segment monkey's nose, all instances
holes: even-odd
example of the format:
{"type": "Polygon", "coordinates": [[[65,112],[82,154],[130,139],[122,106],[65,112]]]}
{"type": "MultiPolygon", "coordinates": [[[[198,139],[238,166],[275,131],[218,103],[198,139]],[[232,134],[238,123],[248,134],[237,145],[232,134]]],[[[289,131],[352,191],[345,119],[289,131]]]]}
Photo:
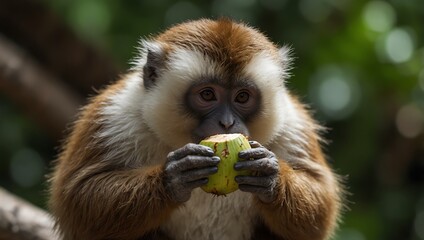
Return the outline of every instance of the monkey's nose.
{"type": "Polygon", "coordinates": [[[233,125],[234,127],[235,121],[234,119],[229,119],[227,120],[223,120],[219,121],[220,126],[226,130],[229,130],[233,125]]]}

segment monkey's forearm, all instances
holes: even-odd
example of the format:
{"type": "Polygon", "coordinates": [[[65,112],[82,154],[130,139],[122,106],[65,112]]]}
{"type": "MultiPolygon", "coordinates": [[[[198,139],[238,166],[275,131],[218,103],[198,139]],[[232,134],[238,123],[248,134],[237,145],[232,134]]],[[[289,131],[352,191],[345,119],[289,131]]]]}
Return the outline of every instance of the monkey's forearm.
{"type": "Polygon", "coordinates": [[[267,226],[274,232],[288,240],[308,240],[312,239],[317,240],[327,239],[334,229],[336,225],[338,212],[340,207],[340,199],[338,185],[337,181],[329,169],[323,166],[319,169],[299,170],[295,170],[286,163],[280,160],[280,168],[281,168],[277,193],[277,199],[270,204],[266,204],[257,199],[256,203],[259,207],[262,216],[267,226]],[[318,170],[321,172],[314,172],[314,170],[318,170]]]}
{"type": "MultiPolygon", "coordinates": [[[[90,172],[88,168],[80,171],[80,175],[65,181],[69,182],[53,192],[53,210],[65,235],[65,239],[69,238],[76,239],[134,239],[157,228],[177,205],[171,202],[164,189],[163,184],[162,167],[158,166],[152,168],[124,170],[96,173],[90,172]]],[[[98,169],[102,167],[94,167],[91,169],[98,169]]]]}

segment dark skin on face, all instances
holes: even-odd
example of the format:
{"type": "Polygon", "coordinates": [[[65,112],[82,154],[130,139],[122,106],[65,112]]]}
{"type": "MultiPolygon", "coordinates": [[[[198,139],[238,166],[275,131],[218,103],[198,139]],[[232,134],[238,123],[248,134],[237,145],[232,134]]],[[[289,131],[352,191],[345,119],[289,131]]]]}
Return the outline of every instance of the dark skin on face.
{"type": "MultiPolygon", "coordinates": [[[[203,139],[214,134],[235,133],[242,133],[248,137],[249,133],[245,123],[256,115],[260,108],[261,99],[259,91],[254,85],[243,83],[231,87],[212,81],[206,81],[192,86],[186,94],[186,101],[189,111],[199,119],[199,124],[193,133],[194,142],[199,142],[203,139]]],[[[212,149],[198,144],[190,143],[168,154],[165,166],[166,186],[175,202],[184,202],[189,200],[192,190],[207,183],[209,175],[216,173],[218,169],[219,157],[214,156],[212,149]]],[[[252,149],[239,152],[239,158],[247,161],[240,161],[233,167],[237,170],[251,170],[255,172],[255,176],[237,176],[235,179],[241,191],[250,192],[257,195],[264,202],[269,203],[275,199],[274,187],[277,183],[279,167],[276,155],[257,142],[250,141],[252,149]]]]}

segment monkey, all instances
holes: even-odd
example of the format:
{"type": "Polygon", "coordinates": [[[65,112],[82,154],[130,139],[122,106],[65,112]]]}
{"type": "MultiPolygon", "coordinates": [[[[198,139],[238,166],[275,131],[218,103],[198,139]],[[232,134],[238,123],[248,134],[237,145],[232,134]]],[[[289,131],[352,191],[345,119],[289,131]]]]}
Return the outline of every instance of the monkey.
{"type": "Polygon", "coordinates": [[[51,174],[49,205],[59,233],[65,239],[246,239],[326,240],[333,236],[341,214],[343,199],[342,183],[327,161],[322,149],[321,127],[304,103],[286,87],[291,65],[291,47],[278,46],[258,30],[244,23],[225,18],[215,19],[200,19],[180,23],[156,35],[140,40],[140,55],[135,58],[132,68],[115,82],[104,88],[83,107],[59,153],[51,174]],[[198,144],[203,139],[213,134],[240,133],[248,137],[251,149],[239,152],[240,161],[233,166],[235,170],[251,170],[254,174],[235,177],[240,189],[225,196],[216,196],[202,191],[200,187],[208,182],[208,177],[216,172],[220,160],[211,149],[198,144]]]}

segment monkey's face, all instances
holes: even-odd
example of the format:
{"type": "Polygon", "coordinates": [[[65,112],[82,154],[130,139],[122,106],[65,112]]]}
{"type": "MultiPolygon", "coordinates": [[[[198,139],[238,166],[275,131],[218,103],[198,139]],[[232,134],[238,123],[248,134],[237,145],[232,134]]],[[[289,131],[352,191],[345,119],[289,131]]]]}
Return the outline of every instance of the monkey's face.
{"type": "Polygon", "coordinates": [[[288,96],[284,86],[285,66],[277,48],[258,32],[243,25],[217,26],[215,22],[196,22],[202,26],[196,26],[184,24],[174,27],[162,34],[153,41],[144,42],[144,53],[138,66],[142,65],[144,91],[143,104],[143,117],[145,122],[154,133],[163,141],[171,147],[178,147],[190,142],[197,142],[211,135],[225,133],[241,133],[248,136],[251,140],[255,140],[265,144],[271,141],[278,133],[284,123],[281,111],[285,111],[284,104],[287,100],[288,96]]]}
{"type": "Polygon", "coordinates": [[[185,98],[187,109],[193,116],[199,120],[192,133],[194,141],[197,142],[207,137],[215,134],[230,133],[241,133],[249,137],[249,130],[246,124],[259,112],[261,99],[261,95],[257,86],[245,81],[237,81],[230,85],[228,80],[225,81],[214,79],[197,82],[190,87],[187,92],[185,98]]]}

